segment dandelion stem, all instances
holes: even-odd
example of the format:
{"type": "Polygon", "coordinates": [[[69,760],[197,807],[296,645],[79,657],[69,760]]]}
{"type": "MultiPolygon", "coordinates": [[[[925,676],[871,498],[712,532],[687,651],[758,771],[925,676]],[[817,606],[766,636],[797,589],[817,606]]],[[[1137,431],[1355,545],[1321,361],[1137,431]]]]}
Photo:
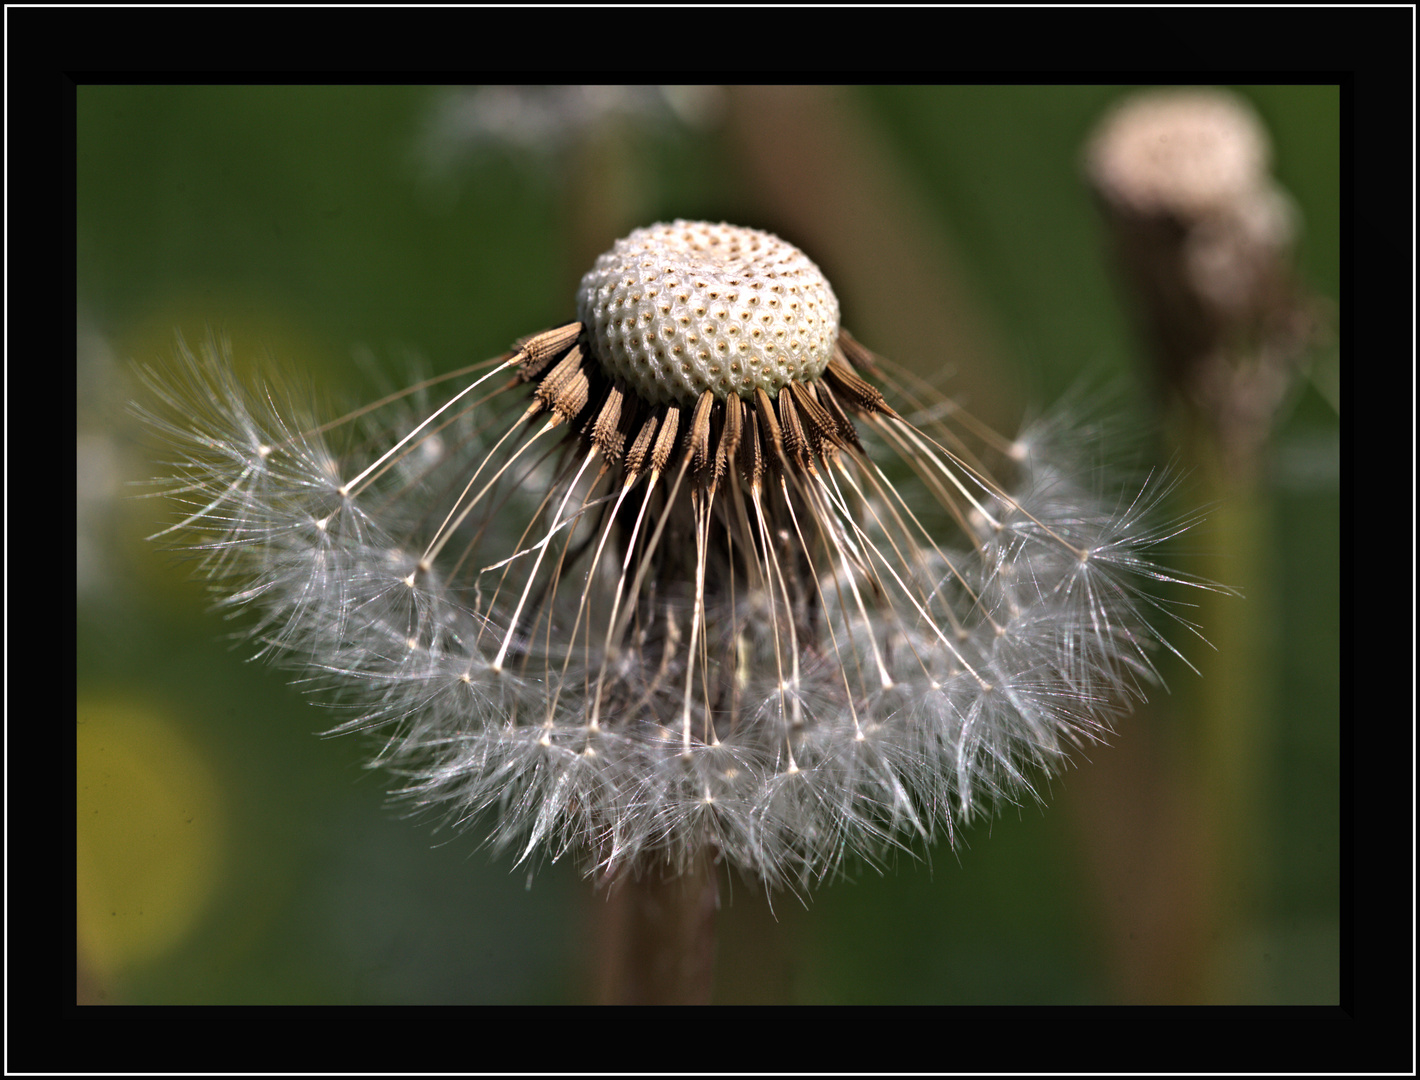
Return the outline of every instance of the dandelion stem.
{"type": "Polygon", "coordinates": [[[598,898],[599,938],[596,999],[599,1004],[628,1005],[705,1005],[712,1001],[718,886],[716,868],[704,855],[691,868],[677,876],[655,871],[638,876],[627,871],[608,885],[605,899],[598,898]]]}

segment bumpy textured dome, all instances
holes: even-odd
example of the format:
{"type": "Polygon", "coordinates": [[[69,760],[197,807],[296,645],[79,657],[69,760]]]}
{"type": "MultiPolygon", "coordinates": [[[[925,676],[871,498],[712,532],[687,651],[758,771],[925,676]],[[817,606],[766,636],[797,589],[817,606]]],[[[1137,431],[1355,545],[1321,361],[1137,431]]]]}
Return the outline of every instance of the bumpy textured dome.
{"type": "Polygon", "coordinates": [[[636,230],[601,255],[579,284],[578,317],[591,332],[593,352],[605,368],[650,403],[692,405],[707,388],[722,400],[733,394],[749,399],[759,387],[773,397],[787,383],[816,380],[830,361],[839,330],[839,303],[824,275],[800,250],[767,232],[729,225],[679,220],[636,230]]]}

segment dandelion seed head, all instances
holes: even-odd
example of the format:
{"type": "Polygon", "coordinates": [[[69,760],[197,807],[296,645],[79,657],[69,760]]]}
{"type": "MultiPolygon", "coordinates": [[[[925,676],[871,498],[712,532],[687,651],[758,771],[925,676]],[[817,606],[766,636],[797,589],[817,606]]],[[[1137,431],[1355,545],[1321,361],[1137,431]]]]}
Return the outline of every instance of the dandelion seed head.
{"type": "Polygon", "coordinates": [[[280,383],[242,385],[220,347],[182,353],[173,373],[149,372],[151,424],[178,449],[169,488],[180,514],[164,535],[197,552],[223,608],[253,612],[248,625],[259,654],[293,668],[301,684],[342,711],[336,731],[365,732],[378,741],[371,763],[396,775],[398,800],[462,827],[481,822],[493,845],[525,860],[574,856],[599,874],[655,863],[683,870],[709,855],[772,884],[806,889],[856,858],[876,865],[1007,801],[1035,795],[1035,778],[1108,733],[1112,720],[1155,679],[1152,657],[1174,612],[1149,596],[1148,584],[1185,580],[1155,564],[1154,549],[1185,526],[1153,520],[1167,480],[1116,497],[1081,460],[1076,433],[1049,423],[1008,441],[936,403],[838,326],[838,305],[817,267],[777,237],[723,225],[681,222],[639,230],[617,244],[582,281],[580,321],[527,337],[497,361],[406,389],[336,420],[310,415],[280,383]],[[701,367],[662,378],[618,327],[649,314],[653,347],[745,343],[747,327],[766,329],[734,379],[701,367]],[[801,344],[797,360],[771,366],[767,342],[781,331],[801,344]]]}

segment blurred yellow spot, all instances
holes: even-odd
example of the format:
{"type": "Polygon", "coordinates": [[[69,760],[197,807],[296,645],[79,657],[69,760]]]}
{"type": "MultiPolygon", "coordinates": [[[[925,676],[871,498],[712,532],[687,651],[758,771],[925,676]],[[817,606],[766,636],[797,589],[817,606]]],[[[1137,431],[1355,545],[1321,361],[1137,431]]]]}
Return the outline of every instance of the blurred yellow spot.
{"type": "Polygon", "coordinates": [[[80,700],[77,711],[77,913],[79,953],[89,968],[102,976],[158,956],[180,942],[196,924],[215,888],[222,860],[223,835],[218,784],[206,762],[175,725],[152,710],[126,701],[80,700]]]}

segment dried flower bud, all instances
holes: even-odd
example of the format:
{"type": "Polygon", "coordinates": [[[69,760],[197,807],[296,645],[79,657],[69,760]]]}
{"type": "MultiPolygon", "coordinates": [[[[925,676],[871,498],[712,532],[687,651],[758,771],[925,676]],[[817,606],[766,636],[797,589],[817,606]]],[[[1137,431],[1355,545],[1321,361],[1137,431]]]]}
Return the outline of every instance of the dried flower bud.
{"type": "Polygon", "coordinates": [[[1091,141],[1088,160],[1092,181],[1107,198],[1143,214],[1170,213],[1186,217],[1226,210],[1270,185],[1271,146],[1265,129],[1251,108],[1228,92],[1207,89],[1157,92],[1130,100],[1107,117],[1091,141]]]}
{"type": "Polygon", "coordinates": [[[1298,225],[1291,200],[1271,176],[1271,146],[1267,131],[1252,108],[1236,95],[1215,88],[1152,90],[1127,99],[1104,118],[1086,148],[1086,171],[1107,217],[1123,276],[1158,364],[1162,383],[1180,392],[1208,422],[1228,455],[1230,472],[1243,476],[1252,472],[1278,406],[1286,397],[1300,356],[1317,329],[1317,318],[1292,277],[1291,250],[1298,225]]]}

